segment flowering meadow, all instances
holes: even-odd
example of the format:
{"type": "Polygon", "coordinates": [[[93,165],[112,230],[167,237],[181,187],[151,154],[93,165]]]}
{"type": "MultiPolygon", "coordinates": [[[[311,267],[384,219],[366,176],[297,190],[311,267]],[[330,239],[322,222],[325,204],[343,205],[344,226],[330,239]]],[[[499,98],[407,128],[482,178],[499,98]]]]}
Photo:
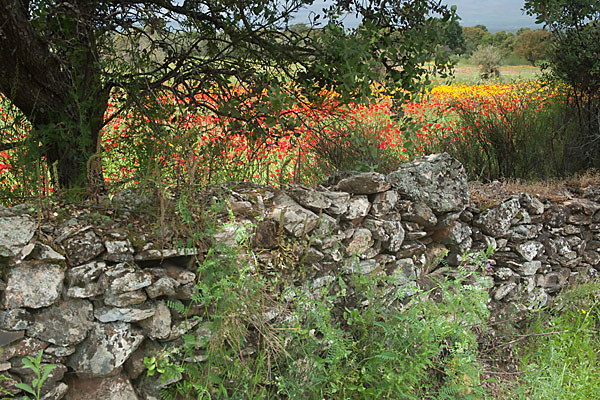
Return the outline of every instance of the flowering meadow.
{"type": "MultiPolygon", "coordinates": [[[[220,117],[215,112],[201,111],[186,102],[164,95],[147,101],[150,106],[124,110],[119,107],[125,101],[122,93],[114,92],[105,115],[107,122],[102,135],[104,180],[113,191],[124,186],[159,182],[170,187],[187,187],[227,181],[251,181],[272,185],[281,185],[292,182],[312,184],[337,169],[388,170],[413,157],[440,151],[448,151],[459,157],[469,157],[469,151],[488,152],[500,145],[495,140],[514,147],[524,134],[514,121],[524,119],[524,113],[541,113],[561,97],[562,89],[536,81],[505,83],[439,85],[399,105],[394,103],[383,87],[374,86],[371,98],[363,104],[338,105],[332,92],[328,103],[317,108],[308,103],[294,104],[278,111],[283,118],[271,119],[258,115],[241,123],[239,119],[220,117]],[[499,139],[482,128],[493,128],[505,136],[499,139]]],[[[42,163],[32,163],[21,148],[0,152],[0,189],[4,194],[33,195],[40,186],[49,190],[46,177],[53,171],[42,163]]],[[[2,143],[22,141],[28,136],[29,124],[4,100],[0,105],[2,143]]],[[[266,101],[266,96],[258,96],[244,105],[248,108],[266,101]]],[[[211,98],[215,109],[220,101],[231,101],[226,99],[211,98]]]]}

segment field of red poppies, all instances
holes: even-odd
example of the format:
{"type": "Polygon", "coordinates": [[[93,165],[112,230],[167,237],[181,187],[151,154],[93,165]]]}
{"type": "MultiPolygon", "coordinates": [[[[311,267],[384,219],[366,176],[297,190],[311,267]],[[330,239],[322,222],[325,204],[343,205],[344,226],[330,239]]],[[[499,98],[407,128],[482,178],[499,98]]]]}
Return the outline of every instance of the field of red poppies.
{"type": "MultiPolygon", "coordinates": [[[[214,112],[198,111],[184,102],[166,96],[147,100],[155,106],[141,110],[118,111],[123,97],[116,92],[106,111],[107,124],[102,135],[104,175],[105,183],[114,190],[129,185],[145,185],[158,182],[167,187],[187,187],[227,181],[251,181],[278,186],[292,182],[312,184],[336,169],[388,170],[406,160],[424,154],[447,150],[458,156],[468,156],[467,152],[482,152],[497,145],[498,137],[490,137],[490,131],[501,134],[505,143],[518,142],[524,133],[513,123],[529,114],[542,112],[559,99],[562,90],[534,81],[505,84],[449,85],[437,86],[400,105],[395,105],[384,88],[375,86],[371,98],[363,104],[351,104],[345,107],[338,106],[333,92],[329,104],[316,108],[308,104],[290,106],[279,111],[284,118],[273,121],[259,115],[244,122],[230,118],[218,117],[214,112]]],[[[0,190],[5,195],[35,195],[39,188],[47,185],[46,178],[52,169],[40,162],[30,162],[20,148],[0,152],[0,190]]],[[[2,102],[0,129],[3,143],[24,140],[30,127],[7,102],[2,102]]]]}

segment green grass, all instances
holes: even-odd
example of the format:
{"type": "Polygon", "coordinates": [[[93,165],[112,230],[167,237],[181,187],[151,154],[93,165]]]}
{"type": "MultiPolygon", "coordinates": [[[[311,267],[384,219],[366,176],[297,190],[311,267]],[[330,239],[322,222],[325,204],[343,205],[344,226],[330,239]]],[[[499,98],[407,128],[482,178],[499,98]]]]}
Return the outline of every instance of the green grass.
{"type": "Polygon", "coordinates": [[[588,400],[600,398],[600,361],[598,354],[600,347],[600,313],[599,304],[600,282],[595,281],[571,288],[558,297],[555,307],[541,314],[529,328],[530,340],[522,349],[520,385],[515,392],[520,400],[532,399],[541,400],[551,399],[572,400],[588,400]]]}
{"type": "MultiPolygon", "coordinates": [[[[538,78],[540,73],[540,68],[529,65],[503,65],[499,67],[500,73],[500,82],[510,82],[516,80],[534,80],[538,78]]],[[[478,66],[463,61],[458,63],[455,67],[454,72],[454,82],[461,83],[467,84],[480,82],[479,70],[478,66]]]]}

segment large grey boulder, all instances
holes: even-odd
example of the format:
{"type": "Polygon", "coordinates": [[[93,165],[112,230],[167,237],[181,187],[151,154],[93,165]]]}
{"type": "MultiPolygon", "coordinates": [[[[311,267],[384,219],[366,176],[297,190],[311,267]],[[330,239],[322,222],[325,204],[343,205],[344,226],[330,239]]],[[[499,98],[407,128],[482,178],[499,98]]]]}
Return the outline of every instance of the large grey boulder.
{"type": "Polygon", "coordinates": [[[401,165],[399,169],[388,175],[388,179],[400,194],[415,202],[423,203],[432,209],[437,216],[448,213],[461,212],[465,209],[469,202],[469,192],[465,170],[461,163],[446,153],[441,153],[422,157],[401,165]]]}
{"type": "Polygon", "coordinates": [[[6,308],[19,308],[23,307],[34,308],[38,308],[50,306],[57,301],[60,296],[62,289],[64,277],[64,270],[60,265],[31,262],[25,262],[12,268],[8,274],[8,280],[6,289],[4,293],[4,304],[6,308]]]}

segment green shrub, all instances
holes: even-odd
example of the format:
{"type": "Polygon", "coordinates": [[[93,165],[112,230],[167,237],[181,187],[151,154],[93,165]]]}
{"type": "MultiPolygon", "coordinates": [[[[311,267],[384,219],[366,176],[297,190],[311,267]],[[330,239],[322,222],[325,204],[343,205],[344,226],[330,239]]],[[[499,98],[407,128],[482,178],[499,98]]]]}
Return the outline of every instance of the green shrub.
{"type": "Polygon", "coordinates": [[[479,66],[481,78],[486,79],[494,77],[499,78],[500,74],[499,68],[501,64],[502,56],[501,52],[498,49],[491,45],[479,45],[472,56],[472,62],[479,66]]]}

